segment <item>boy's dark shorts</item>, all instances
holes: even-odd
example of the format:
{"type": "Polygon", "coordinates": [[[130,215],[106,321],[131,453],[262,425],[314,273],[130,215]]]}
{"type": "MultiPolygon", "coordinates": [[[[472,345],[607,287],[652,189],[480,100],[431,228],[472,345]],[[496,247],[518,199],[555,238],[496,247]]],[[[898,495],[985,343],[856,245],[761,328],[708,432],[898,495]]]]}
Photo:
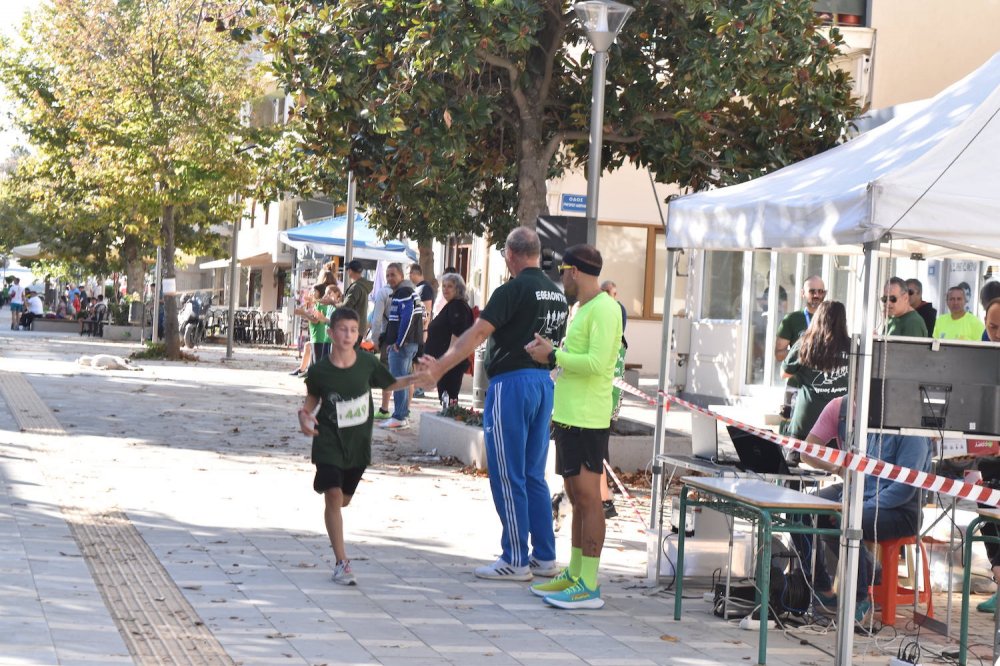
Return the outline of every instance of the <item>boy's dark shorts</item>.
{"type": "Polygon", "coordinates": [[[554,422],[552,424],[553,437],[556,447],[555,464],[557,473],[563,477],[578,476],[582,467],[593,473],[600,474],[603,470],[603,462],[608,456],[610,428],[600,429],[591,429],[565,425],[554,422]]]}
{"type": "Polygon", "coordinates": [[[353,496],[361,480],[366,468],[357,468],[343,469],[333,465],[321,463],[315,463],[316,471],[313,484],[314,491],[321,494],[332,488],[340,488],[345,496],[353,496]]]}

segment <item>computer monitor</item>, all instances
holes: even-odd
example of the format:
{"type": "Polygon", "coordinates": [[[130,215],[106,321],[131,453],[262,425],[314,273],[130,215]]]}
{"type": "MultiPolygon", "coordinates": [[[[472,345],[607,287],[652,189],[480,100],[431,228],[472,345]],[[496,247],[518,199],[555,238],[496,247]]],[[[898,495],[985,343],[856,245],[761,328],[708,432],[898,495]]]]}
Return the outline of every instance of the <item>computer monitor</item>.
{"type": "Polygon", "coordinates": [[[904,429],[924,430],[930,435],[943,431],[982,435],[1000,435],[1000,345],[992,343],[890,337],[875,339],[873,346],[868,428],[893,430],[904,429]]]}

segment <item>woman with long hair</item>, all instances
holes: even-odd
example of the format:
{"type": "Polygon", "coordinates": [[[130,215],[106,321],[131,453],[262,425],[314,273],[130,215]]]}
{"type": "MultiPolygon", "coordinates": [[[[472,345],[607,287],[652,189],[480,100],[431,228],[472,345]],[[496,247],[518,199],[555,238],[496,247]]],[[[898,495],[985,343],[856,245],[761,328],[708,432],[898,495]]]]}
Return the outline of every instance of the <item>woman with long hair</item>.
{"type": "Polygon", "coordinates": [[[788,435],[804,440],[825,406],[835,398],[847,394],[848,384],[848,357],[850,346],[845,305],[836,301],[827,301],[819,304],[809,327],[792,347],[782,365],[783,377],[797,380],[799,389],[792,411],[788,435]]]}

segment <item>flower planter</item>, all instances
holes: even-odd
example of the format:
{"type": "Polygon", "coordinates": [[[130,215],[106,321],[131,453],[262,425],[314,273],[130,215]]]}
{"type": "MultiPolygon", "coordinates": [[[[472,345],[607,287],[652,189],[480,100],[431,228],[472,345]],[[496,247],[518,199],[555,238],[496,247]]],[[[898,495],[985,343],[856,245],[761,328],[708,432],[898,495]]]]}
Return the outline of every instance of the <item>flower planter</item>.
{"type": "Polygon", "coordinates": [[[420,421],[420,447],[424,450],[436,449],[438,456],[454,456],[466,464],[474,465],[480,469],[486,469],[487,464],[483,428],[478,426],[471,426],[451,418],[432,413],[422,413],[420,421]]]}

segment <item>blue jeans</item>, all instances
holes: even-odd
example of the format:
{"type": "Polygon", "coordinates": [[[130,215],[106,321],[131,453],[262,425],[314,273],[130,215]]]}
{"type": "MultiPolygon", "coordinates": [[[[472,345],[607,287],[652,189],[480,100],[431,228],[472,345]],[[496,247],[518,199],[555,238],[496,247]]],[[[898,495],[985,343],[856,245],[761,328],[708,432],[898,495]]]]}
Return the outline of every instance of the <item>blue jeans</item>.
{"type": "MultiPolygon", "coordinates": [[[[404,343],[397,352],[391,346],[388,351],[388,357],[389,371],[394,377],[399,378],[411,372],[413,359],[418,349],[417,343],[404,343]]],[[[399,420],[407,419],[409,412],[409,389],[405,388],[393,392],[393,400],[394,406],[392,418],[399,420]]]]}
{"type": "MultiPolygon", "coordinates": [[[[874,541],[876,537],[881,541],[916,535],[919,530],[919,521],[920,509],[918,503],[911,506],[878,509],[876,523],[876,511],[872,509],[863,509],[862,518],[862,533],[864,541],[874,541]]],[[[833,582],[828,569],[823,541],[828,540],[830,548],[836,551],[839,543],[836,537],[820,537],[816,555],[816,568],[813,582],[815,589],[823,591],[832,589],[833,582]]],[[[873,563],[867,548],[861,546],[859,554],[856,601],[860,602],[868,597],[868,585],[871,580],[873,563]]],[[[792,540],[800,555],[804,569],[809,569],[812,553],[812,537],[793,533],[792,540]]],[[[843,484],[836,484],[822,489],[815,494],[819,497],[835,501],[843,501],[843,484]]],[[[823,516],[818,519],[819,527],[839,527],[839,519],[823,516]]],[[[805,521],[810,525],[813,518],[807,517],[805,521]]]]}

